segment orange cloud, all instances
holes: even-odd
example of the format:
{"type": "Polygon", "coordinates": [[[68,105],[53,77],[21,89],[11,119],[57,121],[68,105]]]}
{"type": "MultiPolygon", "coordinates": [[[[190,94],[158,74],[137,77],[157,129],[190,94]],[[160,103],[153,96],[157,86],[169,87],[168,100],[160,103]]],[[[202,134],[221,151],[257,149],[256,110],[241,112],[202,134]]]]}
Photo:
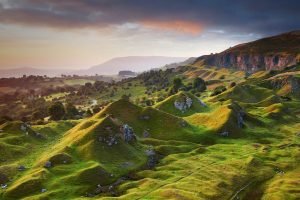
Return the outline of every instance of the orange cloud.
{"type": "Polygon", "coordinates": [[[139,22],[144,26],[150,28],[164,30],[168,30],[183,33],[191,34],[192,35],[196,35],[203,31],[203,27],[201,24],[193,22],[179,20],[173,21],[154,21],[148,20],[146,21],[139,22]]]}

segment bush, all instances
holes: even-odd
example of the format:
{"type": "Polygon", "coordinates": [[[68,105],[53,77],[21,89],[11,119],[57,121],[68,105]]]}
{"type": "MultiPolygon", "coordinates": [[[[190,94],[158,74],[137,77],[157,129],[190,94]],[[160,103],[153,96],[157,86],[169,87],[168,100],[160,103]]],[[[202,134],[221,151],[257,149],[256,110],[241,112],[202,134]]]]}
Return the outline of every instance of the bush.
{"type": "Polygon", "coordinates": [[[77,115],[79,114],[79,113],[76,107],[71,103],[67,103],[66,108],[66,113],[67,117],[72,119],[73,118],[77,115]]]}
{"type": "Polygon", "coordinates": [[[193,86],[197,91],[202,92],[206,90],[206,84],[204,80],[202,78],[198,77],[195,79],[194,78],[193,86]]]}
{"type": "Polygon", "coordinates": [[[94,106],[92,109],[93,114],[95,114],[101,111],[101,108],[98,106],[94,106]]]}
{"type": "Polygon", "coordinates": [[[235,82],[231,82],[229,87],[231,88],[237,85],[236,84],[235,82]]]}
{"type": "Polygon", "coordinates": [[[49,114],[51,118],[51,119],[56,120],[60,120],[64,117],[65,113],[65,109],[62,103],[60,102],[54,102],[48,109],[49,114]]]}
{"type": "Polygon", "coordinates": [[[222,93],[223,92],[227,90],[225,86],[219,86],[215,88],[211,95],[211,96],[215,96],[222,93]]]}

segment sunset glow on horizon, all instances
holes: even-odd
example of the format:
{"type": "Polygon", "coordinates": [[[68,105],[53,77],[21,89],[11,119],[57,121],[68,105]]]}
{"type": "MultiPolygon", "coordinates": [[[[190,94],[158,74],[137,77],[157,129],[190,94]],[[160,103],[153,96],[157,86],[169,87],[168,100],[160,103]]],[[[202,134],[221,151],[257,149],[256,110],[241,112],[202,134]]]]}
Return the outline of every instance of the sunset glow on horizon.
{"type": "Polygon", "coordinates": [[[115,57],[124,56],[159,56],[190,57],[219,52],[234,45],[290,30],[295,27],[299,18],[299,12],[292,7],[300,2],[292,0],[278,3],[271,1],[257,2],[243,1],[236,1],[234,7],[220,6],[221,1],[150,1],[120,1],[116,0],[108,1],[78,1],[74,0],[68,1],[0,0],[0,69],[23,67],[79,69],[87,68],[98,64],[115,57]],[[289,15],[283,15],[287,19],[282,19],[282,14],[289,11],[289,15]]]}

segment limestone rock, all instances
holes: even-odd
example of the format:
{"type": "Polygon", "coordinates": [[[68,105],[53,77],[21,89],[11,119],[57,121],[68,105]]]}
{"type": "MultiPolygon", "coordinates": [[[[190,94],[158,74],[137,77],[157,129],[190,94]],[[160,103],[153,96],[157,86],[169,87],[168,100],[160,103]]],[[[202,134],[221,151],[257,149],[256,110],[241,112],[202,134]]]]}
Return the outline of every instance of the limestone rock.
{"type": "Polygon", "coordinates": [[[46,168],[51,168],[52,167],[52,163],[49,161],[47,161],[44,166],[46,168]]]}
{"type": "Polygon", "coordinates": [[[150,133],[146,130],[144,130],[143,135],[144,138],[146,138],[150,137],[150,133]]]}
{"type": "Polygon", "coordinates": [[[124,141],[128,142],[135,141],[136,139],[136,135],[134,133],[133,128],[128,125],[129,124],[124,124],[123,126],[122,124],[121,131],[123,135],[124,141]]]}
{"type": "Polygon", "coordinates": [[[8,185],[6,184],[1,184],[0,186],[2,189],[6,189],[8,185]]]}
{"type": "Polygon", "coordinates": [[[151,117],[147,115],[143,115],[139,117],[139,119],[144,120],[149,120],[150,118],[151,117]]]}
{"type": "Polygon", "coordinates": [[[26,167],[22,165],[21,164],[18,168],[18,171],[22,171],[26,170],[26,167]]]}
{"type": "Polygon", "coordinates": [[[44,189],[41,189],[42,194],[43,193],[47,192],[47,189],[43,188],[44,189]]]}
{"type": "Polygon", "coordinates": [[[239,113],[238,111],[237,118],[238,127],[241,128],[244,126],[244,119],[245,113],[241,111],[239,113]]]}
{"type": "Polygon", "coordinates": [[[179,110],[184,113],[184,112],[190,108],[191,108],[192,104],[193,104],[193,100],[189,97],[187,97],[183,100],[176,100],[174,103],[175,108],[179,110]]]}
{"type": "Polygon", "coordinates": [[[227,137],[229,136],[229,132],[228,131],[224,131],[220,133],[220,136],[227,137]]]}

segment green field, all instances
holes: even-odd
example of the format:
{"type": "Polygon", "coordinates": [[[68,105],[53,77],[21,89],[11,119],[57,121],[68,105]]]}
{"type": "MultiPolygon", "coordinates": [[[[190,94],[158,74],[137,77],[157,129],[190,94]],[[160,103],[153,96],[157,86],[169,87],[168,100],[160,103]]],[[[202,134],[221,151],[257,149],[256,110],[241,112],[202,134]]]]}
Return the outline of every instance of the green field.
{"type": "MultiPolygon", "coordinates": [[[[265,199],[263,200],[300,199],[300,101],[297,91],[293,90],[292,85],[288,82],[280,87],[273,88],[269,81],[276,81],[287,74],[273,75],[262,73],[257,73],[246,79],[237,72],[220,71],[227,76],[221,81],[228,89],[211,97],[212,90],[209,89],[198,97],[189,92],[181,91],[152,106],[142,107],[120,97],[131,94],[131,99],[144,97],[155,98],[156,92],[150,96],[145,94],[146,87],[136,80],[119,85],[114,94],[110,95],[112,89],[103,93],[88,96],[92,99],[113,101],[98,113],[90,117],[79,120],[64,120],[28,127],[25,131],[20,128],[25,125],[19,121],[3,123],[0,127],[0,184],[8,185],[0,191],[0,199],[10,200],[17,199],[35,200],[42,199],[86,199],[87,197],[95,199],[227,199],[265,199]],[[125,123],[132,128],[136,138],[127,142],[121,128],[125,123]],[[189,97],[192,101],[191,106],[181,111],[174,106],[176,101],[186,102],[189,97]],[[279,94],[284,88],[287,98],[282,98],[279,94]],[[237,82],[237,86],[227,87],[232,80],[237,82]],[[17,170],[21,165],[25,166],[26,170],[17,170]],[[51,166],[45,167],[47,162],[51,162],[51,166]]],[[[65,96],[64,92],[45,98],[49,100],[65,96]]],[[[297,71],[288,74],[298,79],[297,71]]],[[[187,76],[186,84],[190,81],[191,77],[187,76]]]]}

